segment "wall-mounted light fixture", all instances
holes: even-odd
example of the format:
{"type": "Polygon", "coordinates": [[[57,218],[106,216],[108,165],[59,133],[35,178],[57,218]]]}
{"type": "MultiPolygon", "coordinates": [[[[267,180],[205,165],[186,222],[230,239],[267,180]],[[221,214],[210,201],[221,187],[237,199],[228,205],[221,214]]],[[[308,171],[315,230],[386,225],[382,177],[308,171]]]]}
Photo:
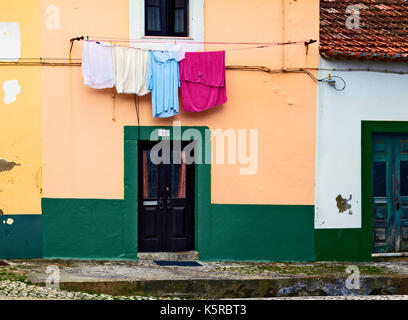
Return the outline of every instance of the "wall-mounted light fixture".
{"type": "Polygon", "coordinates": [[[325,82],[327,83],[336,90],[338,91],[342,91],[345,89],[346,85],[346,83],[344,79],[338,76],[333,76],[330,74],[325,78],[317,80],[321,82],[325,82]],[[337,82],[334,78],[339,79],[342,83],[343,81],[343,86],[339,88],[339,87],[336,86],[337,82]]]}

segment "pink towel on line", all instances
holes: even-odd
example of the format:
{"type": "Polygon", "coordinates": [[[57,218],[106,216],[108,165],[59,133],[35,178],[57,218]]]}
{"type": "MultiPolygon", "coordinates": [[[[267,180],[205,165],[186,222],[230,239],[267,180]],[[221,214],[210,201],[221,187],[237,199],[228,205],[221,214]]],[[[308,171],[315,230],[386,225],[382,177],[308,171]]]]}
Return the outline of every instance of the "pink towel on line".
{"type": "Polygon", "coordinates": [[[199,112],[223,104],[227,101],[226,88],[225,65],[225,51],[215,51],[211,52],[186,52],[185,59],[180,61],[180,77],[183,105],[185,111],[192,112],[199,112]]]}

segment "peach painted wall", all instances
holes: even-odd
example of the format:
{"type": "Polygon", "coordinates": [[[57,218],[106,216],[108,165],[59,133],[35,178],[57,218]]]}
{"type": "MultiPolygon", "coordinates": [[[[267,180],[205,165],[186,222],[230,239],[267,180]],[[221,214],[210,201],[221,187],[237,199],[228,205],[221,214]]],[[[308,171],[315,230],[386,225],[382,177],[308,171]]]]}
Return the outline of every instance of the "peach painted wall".
{"type": "MultiPolygon", "coordinates": [[[[315,110],[317,85],[305,74],[271,74],[260,72],[237,71],[227,70],[227,89],[228,101],[225,105],[202,113],[192,114],[183,112],[180,105],[180,115],[167,119],[156,119],[152,118],[150,94],[140,98],[140,117],[142,125],[171,125],[174,120],[181,121],[182,125],[205,125],[213,129],[259,129],[259,168],[256,175],[244,176],[239,174],[240,165],[212,165],[212,203],[261,204],[295,204],[310,205],[314,203],[315,110]]],[[[44,197],[122,199],[124,194],[123,177],[123,125],[137,125],[137,120],[132,96],[116,95],[116,121],[112,121],[113,99],[111,90],[98,91],[84,87],[80,67],[43,67],[42,72],[42,96],[44,184],[44,197]]],[[[205,41],[273,42],[318,39],[319,15],[319,0],[258,0],[249,2],[245,0],[205,0],[205,41]]],[[[69,38],[81,35],[117,37],[129,37],[128,0],[41,0],[42,22],[46,17],[46,8],[50,5],[57,5],[60,9],[61,30],[50,30],[42,23],[42,57],[68,58],[69,38]]],[[[303,45],[234,51],[227,51],[226,64],[261,65],[274,69],[300,67],[318,67],[318,45],[312,44],[307,55],[303,45]]],[[[82,43],[75,43],[72,55],[73,59],[81,57],[82,43]]],[[[206,46],[206,51],[233,48],[225,46],[206,46]]]]}

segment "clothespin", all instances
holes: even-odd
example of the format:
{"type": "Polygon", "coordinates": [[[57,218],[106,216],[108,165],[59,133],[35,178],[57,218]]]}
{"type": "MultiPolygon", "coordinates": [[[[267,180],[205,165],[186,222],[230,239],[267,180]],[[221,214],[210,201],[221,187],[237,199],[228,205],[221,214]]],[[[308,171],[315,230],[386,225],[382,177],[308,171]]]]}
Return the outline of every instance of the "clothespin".
{"type": "Polygon", "coordinates": [[[174,45],[176,45],[176,38],[174,41],[174,45]]]}
{"type": "Polygon", "coordinates": [[[86,36],[87,40],[88,42],[89,40],[89,36],[86,36]]]}

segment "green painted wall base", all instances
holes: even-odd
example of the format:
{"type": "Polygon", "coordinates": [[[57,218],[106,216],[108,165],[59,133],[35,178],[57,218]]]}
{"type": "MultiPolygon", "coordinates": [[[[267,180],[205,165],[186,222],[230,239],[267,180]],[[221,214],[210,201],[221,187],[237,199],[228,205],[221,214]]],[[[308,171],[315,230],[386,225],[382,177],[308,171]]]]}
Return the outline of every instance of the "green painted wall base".
{"type": "MultiPolygon", "coordinates": [[[[212,204],[209,212],[203,213],[204,218],[200,220],[196,233],[200,260],[206,261],[215,260],[252,261],[314,261],[313,206],[236,205],[212,204]]],[[[107,259],[135,259],[137,254],[137,246],[130,253],[128,249],[137,243],[137,226],[136,222],[131,229],[124,219],[124,200],[62,199],[43,199],[43,254],[45,258],[107,259]],[[125,231],[133,229],[133,237],[125,231]]],[[[136,217],[138,212],[133,212],[136,217]]]]}
{"type": "Polygon", "coordinates": [[[46,258],[69,258],[104,259],[113,259],[126,258],[124,247],[124,228],[122,206],[124,201],[120,200],[71,199],[50,199],[46,198],[42,199],[43,221],[43,256],[46,258]]]}
{"type": "MultiPolygon", "coordinates": [[[[315,238],[316,248],[315,250],[316,260],[321,261],[356,261],[354,262],[363,261],[372,261],[371,250],[367,250],[367,241],[366,236],[361,229],[315,229],[315,238]]],[[[367,240],[370,242],[371,239],[367,240]]]]}
{"type": "Polygon", "coordinates": [[[4,215],[0,217],[0,259],[23,259],[38,258],[42,257],[42,215],[4,215]],[[13,219],[13,224],[2,223],[7,221],[7,219],[13,219]]]}
{"type": "Polygon", "coordinates": [[[210,233],[203,235],[199,233],[200,243],[204,242],[206,245],[200,247],[199,254],[200,259],[209,260],[282,261],[314,261],[314,206],[266,205],[240,205],[212,204],[211,209],[210,233]]]}

